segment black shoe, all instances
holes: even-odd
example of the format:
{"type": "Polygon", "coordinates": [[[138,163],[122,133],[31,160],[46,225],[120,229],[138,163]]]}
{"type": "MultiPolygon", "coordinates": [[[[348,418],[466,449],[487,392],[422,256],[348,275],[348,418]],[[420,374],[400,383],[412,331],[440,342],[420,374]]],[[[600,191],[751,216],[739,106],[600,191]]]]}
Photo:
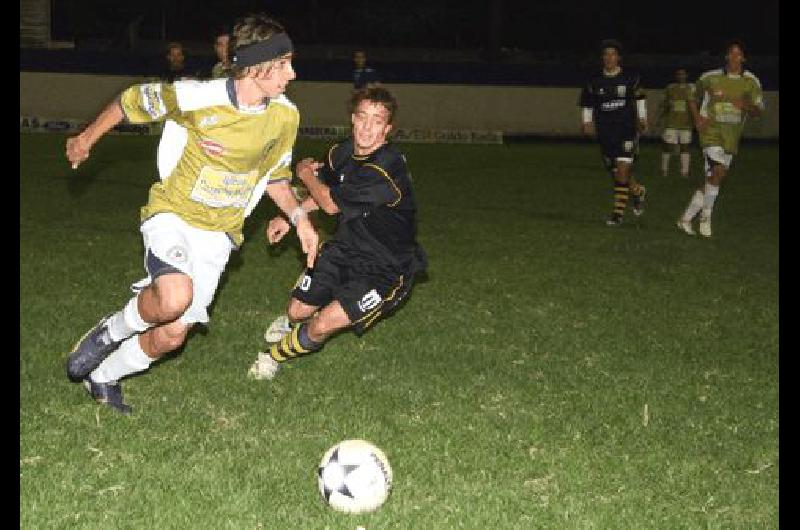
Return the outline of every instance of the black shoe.
{"type": "Polygon", "coordinates": [[[75,382],[82,380],[92,371],[112,352],[118,347],[121,341],[113,341],[105,324],[109,317],[104,317],[97,325],[86,333],[75,345],[67,361],[67,374],[70,379],[75,382]]]}
{"type": "Polygon", "coordinates": [[[644,185],[640,185],[638,195],[632,195],[632,211],[635,216],[641,216],[644,212],[644,208],[643,204],[645,199],[646,193],[646,189],[644,185]]]}
{"type": "Polygon", "coordinates": [[[83,381],[84,386],[91,397],[100,403],[105,404],[123,414],[131,414],[132,408],[124,402],[121,385],[117,382],[99,383],[92,381],[91,377],[87,377],[83,381]]]}
{"type": "Polygon", "coordinates": [[[612,214],[606,221],[606,225],[609,226],[618,226],[622,224],[623,219],[622,215],[616,214],[612,214]]]}

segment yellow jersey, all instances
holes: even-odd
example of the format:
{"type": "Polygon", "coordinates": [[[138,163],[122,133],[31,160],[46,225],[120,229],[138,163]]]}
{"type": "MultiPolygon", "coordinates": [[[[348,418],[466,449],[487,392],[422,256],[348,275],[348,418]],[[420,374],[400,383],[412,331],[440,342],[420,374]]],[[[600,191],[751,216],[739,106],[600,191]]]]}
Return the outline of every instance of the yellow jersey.
{"type": "MultiPolygon", "coordinates": [[[[151,186],[148,203],[141,210],[142,221],[161,212],[174,212],[191,225],[206,230],[227,232],[237,246],[241,244],[244,219],[252,212],[269,183],[291,179],[291,159],[299,122],[299,111],[283,94],[256,108],[237,108],[233,78],[206,81],[186,80],[173,83],[147,83],[130,87],[121,94],[120,103],[127,120],[136,123],[172,120],[183,129],[170,147],[170,138],[162,138],[162,143],[172,150],[171,161],[159,165],[161,180],[151,186]]],[[[174,134],[168,127],[163,134],[174,134]]]]}

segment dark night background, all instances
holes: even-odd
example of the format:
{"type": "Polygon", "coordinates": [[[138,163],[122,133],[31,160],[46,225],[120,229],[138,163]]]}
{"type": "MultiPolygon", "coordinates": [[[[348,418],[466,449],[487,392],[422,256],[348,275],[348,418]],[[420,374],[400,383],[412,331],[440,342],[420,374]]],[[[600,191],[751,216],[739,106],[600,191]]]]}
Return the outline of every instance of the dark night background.
{"type": "Polygon", "coordinates": [[[365,46],[372,64],[391,82],[421,82],[571,85],[598,64],[597,45],[602,38],[613,37],[624,42],[626,63],[643,71],[645,84],[659,85],[668,80],[677,62],[698,70],[719,66],[723,41],[737,37],[746,43],[751,67],[769,89],[778,89],[779,1],[750,2],[646,1],[613,0],[579,2],[572,0],[454,2],[447,0],[406,0],[402,2],[355,1],[344,3],[319,0],[225,1],[177,0],[138,0],[134,2],[112,2],[108,0],[51,0],[51,39],[74,42],[74,50],[21,50],[21,69],[146,74],[155,60],[160,60],[164,42],[175,39],[185,43],[190,64],[199,67],[214,61],[210,42],[213,28],[230,24],[241,14],[262,10],[285,24],[296,45],[298,71],[307,80],[348,80],[351,49],[365,46]],[[135,40],[130,37],[130,28],[137,28],[135,40]]]}

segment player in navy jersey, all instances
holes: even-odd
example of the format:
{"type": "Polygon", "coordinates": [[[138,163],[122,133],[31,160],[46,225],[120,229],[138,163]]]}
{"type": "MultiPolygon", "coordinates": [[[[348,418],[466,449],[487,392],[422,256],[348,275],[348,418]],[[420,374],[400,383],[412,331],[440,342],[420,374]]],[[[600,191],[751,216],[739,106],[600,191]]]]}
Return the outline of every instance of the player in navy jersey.
{"type": "MultiPolygon", "coordinates": [[[[377,87],[357,91],[352,98],[352,137],[330,148],[323,163],[306,158],[297,164],[297,173],[311,195],[301,205],[307,211],[319,208],[338,218],[334,236],[323,244],[313,268],[307,268],[297,281],[288,305],[287,314],[291,326],[279,333],[268,352],[261,353],[249,371],[257,379],[272,378],[281,363],[295,357],[319,350],[331,335],[345,329],[352,329],[359,335],[379,319],[394,310],[410,291],[415,275],[426,268],[426,257],[416,238],[416,203],[405,159],[397,147],[387,140],[397,105],[393,96],[385,88],[377,87]]],[[[271,221],[268,231],[269,243],[278,242],[290,228],[284,217],[277,217],[271,221]]]]}
{"type": "Polygon", "coordinates": [[[621,224],[629,196],[632,195],[632,211],[637,217],[643,213],[643,203],[646,191],[644,186],[639,184],[633,176],[633,167],[638,151],[639,134],[647,130],[646,98],[640,84],[640,77],[635,73],[623,70],[621,63],[621,44],[613,40],[606,40],[601,44],[603,69],[584,86],[580,96],[579,105],[582,109],[583,134],[591,135],[595,132],[600,145],[604,163],[614,182],[614,209],[607,221],[608,226],[617,226],[621,224]]]}
{"type": "Polygon", "coordinates": [[[353,89],[358,90],[365,88],[372,88],[380,86],[380,77],[377,71],[373,68],[367,65],[367,59],[365,50],[355,50],[353,54],[353,61],[354,65],[353,74],[353,89]]]}

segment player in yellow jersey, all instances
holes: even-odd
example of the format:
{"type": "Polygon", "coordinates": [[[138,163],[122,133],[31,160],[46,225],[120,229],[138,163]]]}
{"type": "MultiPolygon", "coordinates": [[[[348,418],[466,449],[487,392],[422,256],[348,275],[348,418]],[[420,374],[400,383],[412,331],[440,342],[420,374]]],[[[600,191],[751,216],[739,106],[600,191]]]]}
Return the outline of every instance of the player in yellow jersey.
{"type": "Polygon", "coordinates": [[[209,322],[207,311],[231,252],[243,243],[242,225],[265,192],[295,225],[309,268],[315,261],[319,237],[290,188],[292,152],[299,122],[298,109],[282,94],[295,75],[292,65],[292,44],[282,25],[263,15],[251,15],[238,20],[234,28],[232,77],[215,80],[141,84],[125,89],[82,133],[67,140],[66,156],[74,169],[87,159],[95,142],[124,119],[135,124],[172,119],[186,132],[173,147],[180,155],[159,165],[160,180],[151,186],[147,204],[141,210],[141,230],[144,242],[147,277],[133,286],[135,294],[123,308],[103,319],[77,342],[66,364],[70,380],[83,382],[92,397],[123,413],[129,413],[119,382],[121,378],[146,370],[154,360],[181,346],[193,324],[209,322]]]}
{"type": "Polygon", "coordinates": [[[672,154],[679,154],[680,160],[680,174],[684,177],[688,177],[691,156],[689,150],[691,144],[693,123],[689,108],[689,101],[694,99],[695,85],[688,82],[686,68],[678,68],[675,73],[675,82],[668,84],[665,89],[664,99],[660,107],[659,119],[664,120],[662,163],[661,168],[663,176],[668,176],[669,162],[672,154]]]}
{"type": "Polygon", "coordinates": [[[700,101],[690,101],[690,108],[699,136],[705,160],[705,184],[695,191],[686,209],[677,222],[678,228],[689,235],[696,235],[691,223],[693,218],[700,214],[698,230],[702,237],[711,237],[711,216],[720,187],[728,172],[738,147],[745,121],[747,116],[758,117],[764,109],[763,96],[760,82],[756,76],[744,68],[745,56],[743,45],[738,41],[732,41],[726,47],[726,63],[724,68],[709,71],[700,76],[697,82],[696,98],[700,101]]]}

